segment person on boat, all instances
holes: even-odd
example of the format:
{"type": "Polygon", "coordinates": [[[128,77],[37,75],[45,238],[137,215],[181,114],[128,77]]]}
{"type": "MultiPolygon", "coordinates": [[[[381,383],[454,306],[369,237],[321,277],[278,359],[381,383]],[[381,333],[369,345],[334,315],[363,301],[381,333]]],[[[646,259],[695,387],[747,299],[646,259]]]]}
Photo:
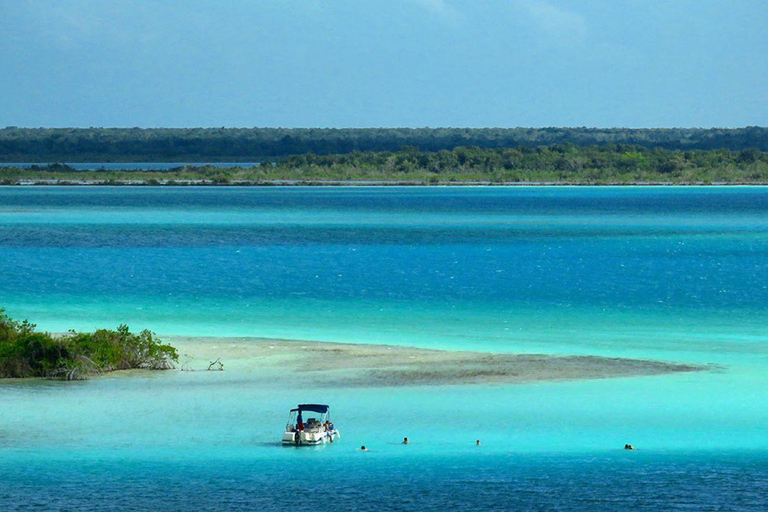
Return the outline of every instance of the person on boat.
{"type": "Polygon", "coordinates": [[[318,424],[320,426],[322,426],[327,435],[328,440],[332,443],[334,442],[333,435],[333,425],[329,422],[331,421],[326,420],[322,425],[318,424]]]}
{"type": "Polygon", "coordinates": [[[296,430],[301,431],[305,430],[305,426],[303,422],[303,418],[300,410],[297,417],[297,421],[296,430]]]}

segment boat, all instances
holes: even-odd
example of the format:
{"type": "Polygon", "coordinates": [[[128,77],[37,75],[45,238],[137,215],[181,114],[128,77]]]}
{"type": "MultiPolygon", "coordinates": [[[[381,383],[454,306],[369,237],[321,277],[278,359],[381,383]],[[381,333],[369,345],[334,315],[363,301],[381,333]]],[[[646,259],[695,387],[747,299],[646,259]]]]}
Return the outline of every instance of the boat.
{"type": "Polygon", "coordinates": [[[297,408],[291,409],[285,431],[282,437],[282,446],[316,446],[334,442],[334,439],[339,439],[341,435],[330,420],[329,406],[324,404],[299,404],[297,408]]]}

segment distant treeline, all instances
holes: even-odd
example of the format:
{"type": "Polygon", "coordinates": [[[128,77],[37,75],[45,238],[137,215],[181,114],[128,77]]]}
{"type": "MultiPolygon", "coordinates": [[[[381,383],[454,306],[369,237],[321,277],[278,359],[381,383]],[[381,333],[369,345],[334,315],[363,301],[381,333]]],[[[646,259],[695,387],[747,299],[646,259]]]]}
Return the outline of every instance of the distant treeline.
{"type": "Polygon", "coordinates": [[[406,180],[411,176],[427,183],[451,181],[476,181],[496,183],[537,182],[599,184],[649,182],[768,182],[768,153],[753,149],[737,151],[725,150],[683,150],[649,149],[642,146],[610,145],[580,147],[570,144],[558,144],[550,146],[531,148],[525,146],[511,149],[483,149],[475,147],[463,147],[435,152],[422,152],[415,148],[405,148],[397,153],[373,152],[326,156],[318,155],[297,155],[278,160],[275,167],[286,175],[354,179],[385,179],[388,175],[406,180]]]}
{"type": "Polygon", "coordinates": [[[768,184],[768,153],[754,149],[738,150],[673,150],[616,144],[581,147],[571,144],[558,144],[538,148],[523,147],[500,149],[486,149],[475,147],[461,147],[433,152],[422,151],[414,147],[406,147],[396,152],[357,152],[333,155],[306,154],[283,157],[259,166],[222,168],[211,166],[194,167],[184,166],[169,170],[155,171],[78,171],[64,165],[39,166],[31,168],[0,167],[0,184],[32,183],[165,184],[272,184],[284,182],[320,184],[327,183],[367,183],[371,182],[412,184],[511,183],[602,184],[662,183],[741,183],[768,184]]]}
{"type": "Polygon", "coordinates": [[[35,325],[25,320],[20,322],[12,319],[0,308],[0,378],[17,378],[38,377],[68,380],[82,380],[92,375],[112,371],[138,368],[153,369],[170,369],[179,358],[175,348],[160,341],[148,329],[136,334],[130,332],[128,326],[122,325],[116,330],[101,329],[91,333],[77,333],[73,331],[61,336],[55,336],[35,330],[35,325]]]}
{"type": "Polygon", "coordinates": [[[291,155],[308,154],[327,155],[357,152],[396,152],[409,145],[427,153],[469,146],[488,149],[547,146],[557,144],[571,144],[579,147],[606,144],[624,144],[676,150],[699,149],[728,149],[736,151],[747,149],[768,150],[768,128],[754,127],[731,129],[672,128],[668,129],[583,128],[415,128],[322,129],[318,128],[199,128],[177,129],[103,128],[26,128],[8,127],[0,130],[0,162],[72,162],[233,161],[237,162],[258,161],[291,155]]]}

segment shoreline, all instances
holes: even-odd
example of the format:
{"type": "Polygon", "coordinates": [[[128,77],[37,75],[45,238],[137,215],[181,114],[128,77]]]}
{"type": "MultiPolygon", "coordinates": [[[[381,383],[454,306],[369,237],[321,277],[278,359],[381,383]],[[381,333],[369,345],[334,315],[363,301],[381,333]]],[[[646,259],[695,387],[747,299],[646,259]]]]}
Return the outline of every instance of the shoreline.
{"type": "Polygon", "coordinates": [[[206,371],[209,364],[218,359],[224,364],[225,371],[247,375],[254,380],[279,385],[307,382],[317,386],[356,388],[381,387],[497,384],[516,384],[649,376],[709,370],[713,367],[650,360],[593,356],[581,356],[453,351],[389,345],[375,345],[242,337],[206,337],[164,336],[164,341],[177,348],[180,354],[179,365],[181,370],[206,371]]]}
{"type": "Polygon", "coordinates": [[[298,180],[232,181],[225,183],[201,180],[130,180],[120,181],[98,180],[19,180],[13,183],[0,183],[0,187],[48,187],[52,186],[67,187],[168,187],[172,188],[205,187],[227,188],[232,187],[424,187],[429,188],[452,187],[737,187],[757,187],[768,186],[768,181],[742,182],[707,182],[703,181],[689,182],[535,182],[485,182],[479,181],[430,183],[421,181],[352,181],[298,180]]]}

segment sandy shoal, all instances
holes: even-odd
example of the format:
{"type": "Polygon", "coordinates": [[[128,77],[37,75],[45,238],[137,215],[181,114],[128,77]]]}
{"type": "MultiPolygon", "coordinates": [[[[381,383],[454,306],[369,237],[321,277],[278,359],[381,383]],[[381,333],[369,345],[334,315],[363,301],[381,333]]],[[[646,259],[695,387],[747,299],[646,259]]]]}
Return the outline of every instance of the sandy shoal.
{"type": "Polygon", "coordinates": [[[228,338],[164,336],[164,340],[177,348],[180,354],[179,363],[184,370],[206,371],[211,361],[221,360],[224,370],[243,374],[250,380],[269,382],[273,384],[294,384],[306,380],[316,385],[347,387],[377,387],[435,385],[456,385],[498,383],[517,383],[645,376],[704,370],[708,367],[648,360],[591,356],[559,356],[536,354],[500,354],[466,351],[449,351],[397,346],[301,341],[255,338],[228,338]]]}

